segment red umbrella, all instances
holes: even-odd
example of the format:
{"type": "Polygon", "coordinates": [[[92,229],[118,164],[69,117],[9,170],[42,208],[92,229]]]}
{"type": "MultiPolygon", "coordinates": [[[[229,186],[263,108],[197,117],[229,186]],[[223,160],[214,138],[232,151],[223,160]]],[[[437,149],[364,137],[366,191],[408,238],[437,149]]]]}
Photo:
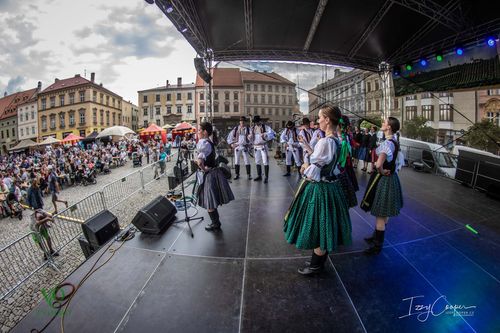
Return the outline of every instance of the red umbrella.
{"type": "Polygon", "coordinates": [[[174,129],[177,131],[188,130],[193,129],[193,126],[191,124],[184,122],[177,124],[174,129]]]}
{"type": "Polygon", "coordinates": [[[67,143],[73,143],[79,141],[83,139],[83,137],[81,137],[72,133],[71,133],[63,139],[60,143],[64,144],[67,143]]]}

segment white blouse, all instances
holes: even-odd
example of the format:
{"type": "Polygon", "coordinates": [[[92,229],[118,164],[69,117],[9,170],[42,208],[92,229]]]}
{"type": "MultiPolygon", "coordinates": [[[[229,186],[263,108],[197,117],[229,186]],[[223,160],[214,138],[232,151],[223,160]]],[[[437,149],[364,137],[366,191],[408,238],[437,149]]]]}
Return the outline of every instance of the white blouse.
{"type": "Polygon", "coordinates": [[[305,176],[315,181],[321,181],[321,168],[324,166],[329,164],[335,157],[337,147],[336,140],[329,138],[321,138],[317,143],[314,148],[314,150],[310,157],[310,165],[306,169],[304,173],[305,176]]]}
{"type": "MultiPolygon", "coordinates": [[[[381,142],[381,144],[377,147],[376,152],[377,156],[379,156],[383,153],[386,154],[386,159],[389,163],[393,160],[394,156],[394,153],[396,148],[394,144],[391,140],[386,140],[381,142]]],[[[404,164],[404,156],[402,152],[403,151],[399,151],[397,156],[396,165],[396,171],[399,171],[404,164]]]]}
{"type": "Polygon", "coordinates": [[[197,159],[207,160],[206,159],[212,152],[212,148],[210,143],[208,139],[202,139],[198,142],[197,146],[197,150],[198,152],[197,159]]]}

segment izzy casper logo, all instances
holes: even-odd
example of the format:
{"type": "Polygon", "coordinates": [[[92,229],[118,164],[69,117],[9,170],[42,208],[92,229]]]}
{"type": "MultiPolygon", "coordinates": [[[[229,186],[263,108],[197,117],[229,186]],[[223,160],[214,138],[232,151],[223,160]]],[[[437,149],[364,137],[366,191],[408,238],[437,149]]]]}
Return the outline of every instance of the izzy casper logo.
{"type": "Polygon", "coordinates": [[[65,309],[58,310],[62,303],[58,299],[65,299],[65,293],[63,288],[60,288],[56,296],[56,288],[50,289],[48,290],[44,288],[40,290],[42,294],[44,299],[49,307],[48,309],[37,309],[37,313],[42,316],[53,316],[57,315],[60,316],[65,313],[65,309]]]}
{"type": "Polygon", "coordinates": [[[403,302],[408,302],[408,313],[398,318],[400,319],[410,317],[416,317],[418,321],[423,322],[427,321],[430,316],[437,317],[442,315],[463,316],[461,317],[473,316],[476,306],[472,305],[466,305],[450,304],[444,294],[440,296],[431,303],[427,303],[423,302],[424,295],[420,295],[418,296],[414,296],[402,299],[403,302]]]}

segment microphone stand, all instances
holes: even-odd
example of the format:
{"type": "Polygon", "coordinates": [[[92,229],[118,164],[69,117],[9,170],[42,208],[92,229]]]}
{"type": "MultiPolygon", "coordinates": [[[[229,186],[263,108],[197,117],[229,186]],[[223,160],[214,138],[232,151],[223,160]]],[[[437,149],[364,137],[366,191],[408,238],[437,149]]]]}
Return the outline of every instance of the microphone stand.
{"type": "Polygon", "coordinates": [[[189,228],[190,234],[192,238],[194,238],[194,234],[190,224],[190,221],[194,221],[198,220],[202,221],[204,220],[203,216],[199,217],[195,217],[193,218],[188,215],[187,210],[187,206],[185,193],[184,178],[182,166],[182,163],[183,159],[181,159],[181,143],[180,136],[176,136],[176,140],[178,143],[178,155],[176,165],[180,171],[181,185],[182,193],[184,208],[185,218],[181,220],[173,222],[175,223],[179,223],[186,222],[189,228]]]}

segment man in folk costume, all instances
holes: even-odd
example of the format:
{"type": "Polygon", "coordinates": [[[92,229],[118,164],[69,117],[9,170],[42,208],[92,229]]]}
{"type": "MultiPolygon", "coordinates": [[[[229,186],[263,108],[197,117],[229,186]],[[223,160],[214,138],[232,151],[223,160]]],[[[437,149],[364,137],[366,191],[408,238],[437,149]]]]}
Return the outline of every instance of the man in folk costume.
{"type": "Polygon", "coordinates": [[[315,124],[315,128],[313,130],[313,134],[310,143],[311,148],[313,148],[313,150],[315,146],[320,139],[325,137],[325,132],[315,124]]]}
{"type": "Polygon", "coordinates": [[[267,142],[273,140],[275,135],[274,131],[272,130],[270,126],[264,124],[259,116],[257,115],[253,117],[253,126],[252,126],[249,139],[253,143],[255,160],[257,171],[257,178],[254,179],[254,181],[262,181],[262,164],[264,164],[264,175],[265,173],[264,183],[268,183],[269,169],[269,163],[267,142]]]}
{"type": "Polygon", "coordinates": [[[285,143],[286,155],[286,166],[287,172],[283,176],[291,176],[292,156],[293,156],[297,167],[299,171],[302,164],[301,159],[301,152],[299,140],[298,141],[299,131],[295,127],[293,121],[287,121],[285,130],[282,133],[280,139],[280,143],[285,143]]]}
{"type": "Polygon", "coordinates": [[[250,181],[252,179],[251,174],[251,168],[248,156],[249,150],[251,144],[249,138],[251,130],[247,123],[247,118],[243,116],[240,118],[240,122],[239,126],[233,128],[230,132],[227,138],[227,142],[231,145],[234,150],[235,162],[235,174],[236,172],[235,180],[239,179],[240,171],[240,160],[242,154],[243,158],[245,164],[247,176],[250,181]]]}
{"type": "MultiPolygon", "coordinates": [[[[313,134],[313,130],[310,127],[310,120],[307,118],[303,118],[302,121],[301,128],[299,134],[299,140],[302,147],[302,143],[306,143],[310,145],[313,134]]],[[[303,155],[302,155],[304,163],[309,164],[309,154],[306,150],[302,149],[303,155]]]]}

